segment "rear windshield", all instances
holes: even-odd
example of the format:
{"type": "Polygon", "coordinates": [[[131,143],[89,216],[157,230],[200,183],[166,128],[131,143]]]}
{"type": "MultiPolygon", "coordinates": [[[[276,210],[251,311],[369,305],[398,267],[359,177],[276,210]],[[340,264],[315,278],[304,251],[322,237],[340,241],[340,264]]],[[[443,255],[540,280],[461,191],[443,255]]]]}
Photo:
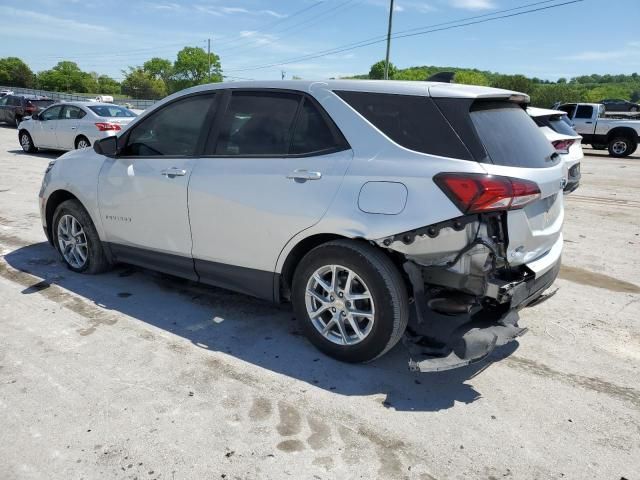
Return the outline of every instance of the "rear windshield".
{"type": "Polygon", "coordinates": [[[559,156],[528,114],[520,106],[504,102],[491,102],[475,105],[470,112],[470,117],[478,136],[486,150],[491,162],[498,165],[518,167],[541,168],[552,166],[559,161],[559,156]]]}
{"type": "Polygon", "coordinates": [[[136,117],[135,113],[123,107],[112,105],[108,106],[89,106],[88,108],[92,111],[97,115],[101,117],[136,117]]]}
{"type": "Polygon", "coordinates": [[[567,116],[563,114],[563,116],[550,117],[549,122],[552,129],[557,133],[566,135],[571,136],[577,136],[577,134],[574,129],[573,129],[567,116]]]}

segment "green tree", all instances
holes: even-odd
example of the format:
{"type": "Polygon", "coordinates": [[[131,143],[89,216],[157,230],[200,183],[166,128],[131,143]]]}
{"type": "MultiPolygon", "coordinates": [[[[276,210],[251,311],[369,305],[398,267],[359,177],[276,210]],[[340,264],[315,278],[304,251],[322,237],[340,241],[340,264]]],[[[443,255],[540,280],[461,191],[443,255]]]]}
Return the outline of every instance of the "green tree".
{"type": "Polygon", "coordinates": [[[122,72],[125,77],[121,85],[121,92],[134,98],[151,99],[158,99],[167,95],[167,88],[165,84],[161,79],[157,79],[140,67],[129,67],[129,70],[122,72]]]}
{"type": "Polygon", "coordinates": [[[492,82],[491,86],[496,88],[500,88],[509,90],[513,90],[518,92],[529,93],[533,91],[533,87],[534,85],[532,81],[526,77],[522,75],[500,75],[492,82]]]}
{"type": "Polygon", "coordinates": [[[98,83],[92,74],[82,71],[75,62],[67,61],[61,61],[51,69],[38,73],[38,83],[41,88],[47,90],[84,93],[95,93],[99,88],[98,83]]]}
{"type": "Polygon", "coordinates": [[[180,89],[199,84],[211,82],[218,82],[222,81],[222,70],[219,57],[212,53],[208,57],[204,49],[197,47],[184,47],[177,55],[176,61],[173,66],[173,80],[175,88],[180,89]],[[209,80],[209,60],[211,64],[211,80],[209,80]]]}
{"type": "Polygon", "coordinates": [[[110,77],[106,75],[100,75],[97,80],[99,91],[99,93],[108,94],[119,94],[121,90],[120,83],[110,77]]]}
{"type": "Polygon", "coordinates": [[[151,75],[153,78],[163,80],[167,86],[173,74],[173,65],[170,60],[164,59],[158,57],[154,57],[143,64],[143,70],[151,75]]]}
{"type": "Polygon", "coordinates": [[[454,79],[456,83],[484,86],[489,86],[490,83],[488,78],[480,72],[466,70],[462,70],[456,72],[454,79]]]}
{"type": "MultiPolygon", "coordinates": [[[[386,61],[382,60],[372,65],[369,74],[369,79],[384,79],[385,62],[386,61]]],[[[390,61],[389,66],[389,71],[388,73],[389,79],[394,79],[397,72],[397,69],[390,61]]]]}
{"type": "Polygon", "coordinates": [[[31,70],[20,58],[14,57],[0,58],[0,84],[2,85],[28,88],[34,86],[35,80],[35,75],[31,70]]]}

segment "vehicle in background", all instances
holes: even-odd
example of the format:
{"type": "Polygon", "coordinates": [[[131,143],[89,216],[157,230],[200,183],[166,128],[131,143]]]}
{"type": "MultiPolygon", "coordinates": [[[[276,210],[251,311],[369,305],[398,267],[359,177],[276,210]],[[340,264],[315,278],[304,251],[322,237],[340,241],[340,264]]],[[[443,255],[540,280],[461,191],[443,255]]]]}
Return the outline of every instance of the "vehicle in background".
{"type": "Polygon", "coordinates": [[[575,132],[566,113],[562,111],[544,109],[533,107],[528,107],[527,112],[533,119],[540,128],[545,136],[561,156],[565,166],[566,184],[564,188],[564,193],[570,193],[578,188],[581,176],[580,169],[580,163],[584,155],[581,145],[582,137],[575,132]]]}
{"type": "Polygon", "coordinates": [[[568,117],[573,123],[575,131],[582,136],[582,143],[591,144],[594,149],[608,149],[610,155],[617,158],[629,156],[635,151],[638,145],[640,130],[640,120],[605,118],[605,108],[602,104],[588,103],[567,103],[557,107],[557,109],[567,113],[568,117]]]}
{"type": "Polygon", "coordinates": [[[606,112],[640,112],[640,105],[632,102],[621,99],[605,99],[599,102],[600,104],[604,105],[606,112]]]}
{"type": "Polygon", "coordinates": [[[115,102],[113,96],[107,95],[100,95],[96,97],[91,99],[88,99],[89,102],[107,103],[111,103],[115,102]]]}
{"type": "Polygon", "coordinates": [[[0,90],[0,97],[2,97],[8,95],[12,95],[14,92],[10,90],[2,89],[4,90],[0,90]]]}
{"type": "Polygon", "coordinates": [[[38,113],[54,103],[54,100],[47,97],[35,95],[16,95],[13,94],[0,97],[0,123],[6,123],[14,125],[18,127],[23,118],[38,113]]]}
{"type": "Polygon", "coordinates": [[[343,361],[366,362],[385,354],[404,336],[412,356],[410,368],[421,371],[446,370],[479,361],[526,331],[518,326],[518,309],[538,301],[559,273],[562,244],[564,163],[526,112],[527,94],[470,85],[421,82],[341,80],[236,82],[201,85],[177,93],[155,104],[116,135],[96,142],[94,148],[70,152],[49,164],[39,196],[42,220],[46,234],[72,272],[105,272],[113,262],[131,263],[278,302],[291,300],[296,317],[310,341],[326,354],[343,361]],[[412,307],[415,311],[410,330],[406,330],[412,307]]]}
{"type": "Polygon", "coordinates": [[[96,140],[117,134],[121,129],[135,118],[136,114],[125,108],[114,104],[104,104],[89,102],[66,102],[55,104],[38,114],[24,120],[20,125],[18,131],[18,136],[21,146],[25,152],[33,152],[40,148],[62,150],[69,150],[90,147],[96,140]]]}

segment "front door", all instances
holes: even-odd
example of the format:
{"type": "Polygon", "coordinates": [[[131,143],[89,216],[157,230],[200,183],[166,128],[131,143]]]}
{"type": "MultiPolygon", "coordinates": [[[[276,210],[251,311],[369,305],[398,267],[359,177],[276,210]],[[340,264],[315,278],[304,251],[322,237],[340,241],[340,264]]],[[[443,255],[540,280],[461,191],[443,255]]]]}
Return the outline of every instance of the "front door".
{"type": "Polygon", "coordinates": [[[55,148],[59,148],[56,136],[56,131],[63,106],[61,105],[55,105],[43,111],[39,116],[40,120],[35,122],[35,138],[33,139],[36,146],[55,148]]]}
{"type": "Polygon", "coordinates": [[[131,129],[119,141],[122,145],[122,150],[116,158],[106,158],[100,173],[98,192],[99,207],[107,241],[118,259],[123,262],[146,266],[175,275],[196,279],[191,254],[192,245],[187,204],[187,187],[195,162],[195,155],[201,145],[206,120],[213,107],[215,95],[201,94],[181,98],[152,113],[131,129]]]}
{"type": "Polygon", "coordinates": [[[352,152],[335,126],[314,100],[301,94],[287,92],[234,90],[227,107],[219,122],[217,141],[208,146],[208,156],[198,159],[189,187],[189,205],[193,242],[193,253],[196,269],[202,281],[273,300],[273,278],[278,256],[288,241],[299,232],[317,223],[328,208],[336,193],[352,156],[352,152]]]}
{"type": "Polygon", "coordinates": [[[0,97],[0,122],[7,122],[8,120],[8,108],[9,110],[8,101],[10,96],[8,95],[4,95],[6,96],[0,97]]]}

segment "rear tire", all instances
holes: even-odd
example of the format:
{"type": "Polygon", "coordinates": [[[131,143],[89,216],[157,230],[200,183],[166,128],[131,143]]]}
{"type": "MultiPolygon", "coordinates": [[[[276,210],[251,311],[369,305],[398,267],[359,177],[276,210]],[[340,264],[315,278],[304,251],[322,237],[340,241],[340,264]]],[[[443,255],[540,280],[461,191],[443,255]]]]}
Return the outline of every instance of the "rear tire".
{"type": "Polygon", "coordinates": [[[319,246],[310,251],[300,262],[295,271],[292,287],[292,301],[295,315],[307,337],[319,350],[336,359],[347,362],[366,362],[376,359],[388,351],[399,341],[407,326],[409,315],[409,304],[405,281],[391,259],[378,249],[364,242],[345,240],[337,240],[319,246]],[[318,282],[317,277],[325,283],[318,282]]]}
{"type": "Polygon", "coordinates": [[[615,137],[610,141],[608,145],[608,149],[610,156],[618,158],[622,158],[627,156],[631,154],[635,149],[637,145],[636,142],[627,137],[615,137]]]}
{"type": "Polygon", "coordinates": [[[35,153],[38,149],[34,146],[32,138],[28,132],[23,130],[19,134],[19,140],[22,148],[25,153],[35,153]]]}
{"type": "Polygon", "coordinates": [[[75,272],[93,274],[101,273],[108,270],[112,266],[105,253],[104,249],[94,225],[88,213],[79,201],[73,199],[62,202],[56,209],[53,216],[52,227],[53,243],[69,269],[75,272]]]}
{"type": "Polygon", "coordinates": [[[86,137],[81,135],[82,136],[77,137],[76,141],[75,142],[75,148],[78,149],[87,148],[91,146],[90,142],[86,137]]]}

